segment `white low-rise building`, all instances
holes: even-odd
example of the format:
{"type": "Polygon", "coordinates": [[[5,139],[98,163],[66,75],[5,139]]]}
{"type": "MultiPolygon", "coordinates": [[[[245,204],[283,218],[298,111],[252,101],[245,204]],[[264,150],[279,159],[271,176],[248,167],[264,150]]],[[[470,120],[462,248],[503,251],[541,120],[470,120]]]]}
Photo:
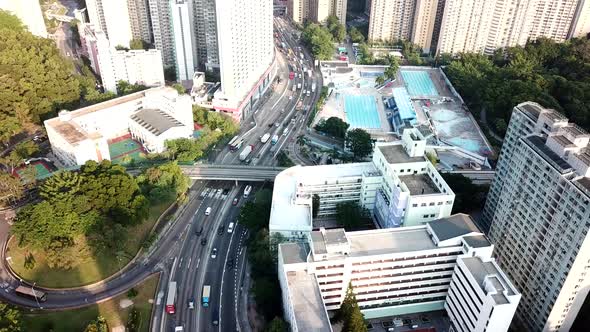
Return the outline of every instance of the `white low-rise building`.
{"type": "Polygon", "coordinates": [[[79,28],[83,51],[90,61],[90,64],[95,73],[100,76],[104,87],[108,91],[117,93],[117,82],[121,81],[125,81],[131,84],[139,84],[151,87],[156,86],[161,86],[165,84],[164,74],[161,51],[156,49],[144,50],[117,50],[107,38],[105,33],[91,24],[84,23],[80,23],[79,28]]]}
{"type": "Polygon", "coordinates": [[[294,331],[331,331],[327,311],[339,309],[344,298],[348,285],[352,286],[361,310],[367,319],[447,309],[454,331],[489,331],[506,332],[521,296],[492,259],[493,246],[479,230],[468,215],[458,214],[417,226],[353,232],[346,232],[342,229],[312,231],[307,242],[279,244],[278,271],[283,299],[285,315],[294,331]]]}
{"type": "Polygon", "coordinates": [[[111,158],[108,146],[108,140],[124,136],[129,134],[141,142],[147,152],[164,152],[164,144],[166,140],[178,138],[191,138],[193,133],[192,105],[189,95],[179,95],[175,89],[168,87],[160,87],[146,90],[121,97],[73,111],[61,111],[58,117],[50,119],[44,122],[53,153],[66,166],[82,165],[89,160],[99,161],[111,158]]]}
{"type": "Polygon", "coordinates": [[[356,202],[370,211],[382,228],[419,225],[429,221],[450,216],[455,195],[432,164],[425,156],[426,141],[417,129],[406,129],[401,141],[390,143],[377,143],[372,162],[301,167],[297,166],[288,169],[279,174],[275,179],[269,229],[271,233],[279,233],[290,239],[304,239],[313,228],[312,219],[312,197],[317,194],[320,200],[317,216],[335,215],[337,203],[356,202]]]}

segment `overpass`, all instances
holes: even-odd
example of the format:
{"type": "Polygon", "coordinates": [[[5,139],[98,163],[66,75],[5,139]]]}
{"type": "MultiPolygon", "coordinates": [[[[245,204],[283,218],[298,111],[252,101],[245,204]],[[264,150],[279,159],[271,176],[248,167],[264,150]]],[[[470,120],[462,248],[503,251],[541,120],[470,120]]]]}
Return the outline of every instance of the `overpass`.
{"type": "Polygon", "coordinates": [[[192,179],[207,180],[248,181],[274,181],[274,179],[279,173],[285,169],[281,167],[250,166],[234,165],[210,165],[200,164],[202,165],[186,166],[181,166],[183,173],[192,179]]]}

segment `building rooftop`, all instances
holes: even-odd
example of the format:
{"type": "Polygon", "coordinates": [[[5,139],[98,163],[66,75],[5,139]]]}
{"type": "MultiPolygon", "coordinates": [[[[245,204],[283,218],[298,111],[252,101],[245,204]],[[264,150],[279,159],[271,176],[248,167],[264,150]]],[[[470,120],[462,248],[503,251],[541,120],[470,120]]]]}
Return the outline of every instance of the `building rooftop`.
{"type": "Polygon", "coordinates": [[[443,241],[474,233],[479,233],[473,235],[480,235],[482,233],[477,227],[470,216],[466,214],[455,214],[448,217],[440,219],[427,223],[435,234],[439,241],[443,241]]]}
{"type": "Polygon", "coordinates": [[[541,156],[544,159],[558,171],[562,174],[568,173],[573,170],[571,166],[564,160],[558,155],[545,145],[546,139],[540,136],[535,135],[531,135],[523,139],[525,143],[541,156]]]}
{"type": "Polygon", "coordinates": [[[334,247],[342,245],[346,245],[348,242],[345,231],[341,227],[336,229],[332,229],[316,231],[311,232],[311,237],[315,255],[316,254],[325,254],[330,252],[329,247],[334,247]]]}
{"type": "Polygon", "coordinates": [[[131,116],[131,119],[145,128],[155,135],[160,135],[162,134],[171,128],[176,127],[181,127],[184,125],[170,115],[160,110],[154,109],[142,109],[131,116]]]}
{"type": "Polygon", "coordinates": [[[473,248],[475,248],[488,247],[492,245],[485,235],[474,235],[472,236],[467,236],[463,237],[464,241],[470,246],[473,248]]]}
{"type": "Polygon", "coordinates": [[[294,318],[298,331],[307,331],[328,332],[332,331],[328,315],[324,306],[322,297],[314,274],[308,274],[304,271],[293,271],[287,273],[287,280],[295,317],[294,318]]]}
{"type": "Polygon", "coordinates": [[[83,129],[76,125],[70,122],[55,121],[52,122],[52,126],[56,132],[58,132],[67,142],[71,144],[75,144],[85,140],[89,137],[83,129]]]}
{"type": "Polygon", "coordinates": [[[575,146],[571,141],[564,136],[562,135],[557,135],[553,136],[553,139],[562,146],[564,147],[568,147],[575,146]]]}
{"type": "Polygon", "coordinates": [[[497,304],[505,304],[510,302],[507,296],[512,296],[517,295],[517,292],[513,285],[508,281],[503,273],[493,260],[484,262],[480,257],[463,257],[465,258],[460,258],[475,279],[480,288],[484,294],[489,294],[491,289],[487,288],[485,283],[486,279],[492,287],[496,294],[490,294],[497,304]]]}
{"type": "Polygon", "coordinates": [[[410,157],[401,144],[389,144],[387,145],[377,145],[377,147],[381,152],[384,156],[388,163],[392,164],[401,163],[421,162],[425,161],[425,157],[410,157]]]}
{"type": "Polygon", "coordinates": [[[586,177],[580,177],[578,178],[573,180],[572,182],[588,195],[590,196],[590,178],[586,177]]]}
{"type": "Polygon", "coordinates": [[[283,260],[284,264],[290,264],[305,263],[307,260],[307,256],[309,252],[309,246],[305,243],[299,243],[289,242],[287,243],[283,243],[279,245],[283,260]]]}
{"type": "Polygon", "coordinates": [[[431,179],[427,174],[415,174],[411,175],[405,175],[399,176],[400,180],[404,183],[410,192],[411,195],[422,195],[437,194],[441,192],[431,179]]]}
{"type": "Polygon", "coordinates": [[[535,103],[527,102],[521,104],[517,106],[524,113],[532,119],[537,120],[539,116],[544,109],[544,108],[537,104],[535,103]]]}

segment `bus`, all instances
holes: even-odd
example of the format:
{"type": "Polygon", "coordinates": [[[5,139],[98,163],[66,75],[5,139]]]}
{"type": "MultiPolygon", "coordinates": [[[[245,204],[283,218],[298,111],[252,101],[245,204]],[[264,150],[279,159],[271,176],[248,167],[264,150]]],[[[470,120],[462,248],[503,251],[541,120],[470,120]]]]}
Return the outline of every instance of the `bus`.
{"type": "Polygon", "coordinates": [[[244,198],[248,198],[249,195],[252,189],[252,186],[251,185],[247,185],[244,190],[243,197],[244,198]]]}
{"type": "Polygon", "coordinates": [[[177,292],[177,286],[176,282],[173,281],[169,283],[169,285],[165,309],[168,314],[174,314],[175,312],[175,303],[177,292]]]}
{"type": "Polygon", "coordinates": [[[230,144],[230,151],[233,152],[238,151],[242,146],[244,142],[244,140],[238,138],[237,140],[232,143],[234,144],[230,144]]]}
{"type": "Polygon", "coordinates": [[[16,294],[19,296],[27,298],[41,302],[45,302],[46,300],[46,293],[39,290],[36,290],[31,287],[25,286],[18,286],[15,290],[16,294]]]}
{"type": "Polygon", "coordinates": [[[230,151],[232,147],[239,139],[239,136],[236,136],[232,138],[228,144],[228,146],[230,147],[230,151]]]}
{"type": "Polygon", "coordinates": [[[202,303],[203,307],[208,307],[209,305],[210,291],[210,287],[209,285],[205,285],[204,287],[203,285],[202,299],[202,303]]]}

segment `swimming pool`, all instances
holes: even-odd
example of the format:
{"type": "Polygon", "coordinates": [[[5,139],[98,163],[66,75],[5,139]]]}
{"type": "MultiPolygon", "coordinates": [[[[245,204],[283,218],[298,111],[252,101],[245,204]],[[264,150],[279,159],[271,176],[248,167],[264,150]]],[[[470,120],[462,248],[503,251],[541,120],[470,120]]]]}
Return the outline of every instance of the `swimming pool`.
{"type": "Polygon", "coordinates": [[[438,92],[431,79],[426,71],[401,71],[402,76],[409,93],[413,96],[439,96],[438,92]]]}
{"type": "Polygon", "coordinates": [[[371,96],[357,95],[344,95],[344,100],[346,119],[351,128],[380,129],[381,125],[376,103],[375,98],[371,96]]]}

